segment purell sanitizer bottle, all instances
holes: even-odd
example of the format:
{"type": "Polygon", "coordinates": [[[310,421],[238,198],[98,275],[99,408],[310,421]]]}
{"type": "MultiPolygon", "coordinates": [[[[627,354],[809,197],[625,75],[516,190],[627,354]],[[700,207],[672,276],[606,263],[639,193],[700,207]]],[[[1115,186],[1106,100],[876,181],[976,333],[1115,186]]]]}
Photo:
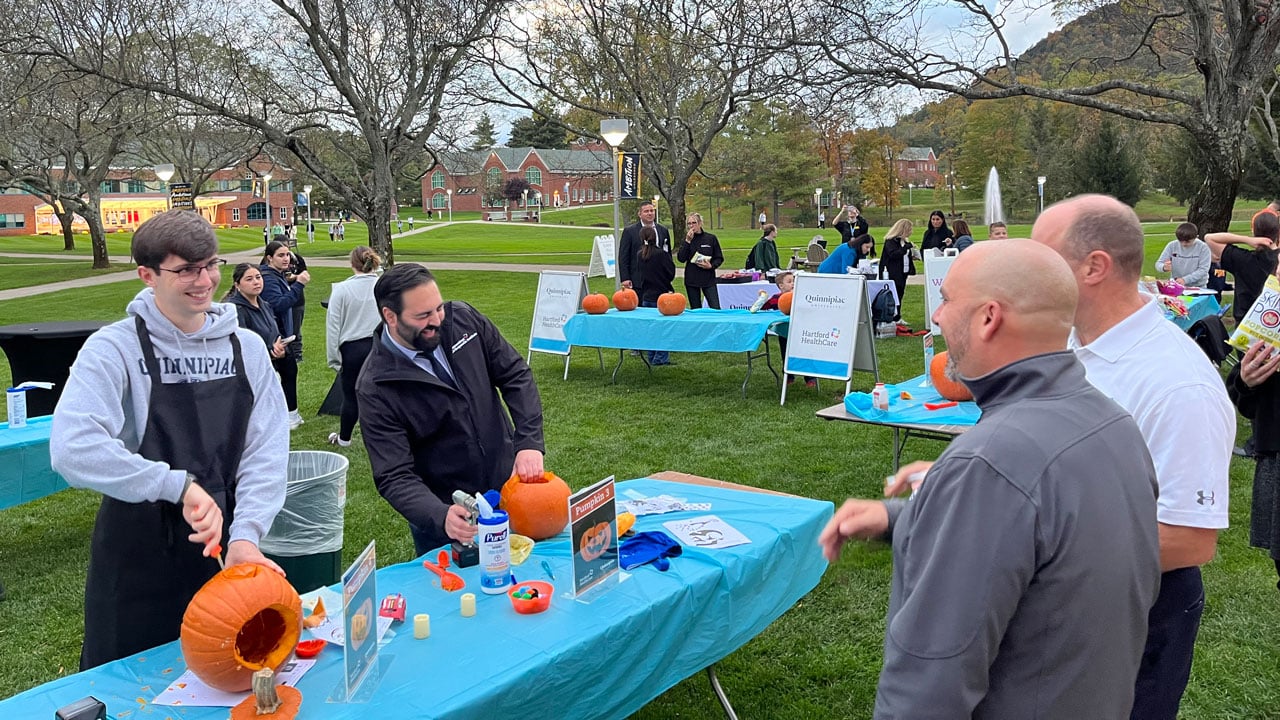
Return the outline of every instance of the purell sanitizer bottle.
{"type": "Polygon", "coordinates": [[[506,592],[509,586],[511,573],[509,560],[510,554],[508,516],[505,511],[494,510],[491,516],[478,518],[477,539],[479,547],[479,561],[481,572],[481,590],[487,594],[501,594],[506,592]]]}

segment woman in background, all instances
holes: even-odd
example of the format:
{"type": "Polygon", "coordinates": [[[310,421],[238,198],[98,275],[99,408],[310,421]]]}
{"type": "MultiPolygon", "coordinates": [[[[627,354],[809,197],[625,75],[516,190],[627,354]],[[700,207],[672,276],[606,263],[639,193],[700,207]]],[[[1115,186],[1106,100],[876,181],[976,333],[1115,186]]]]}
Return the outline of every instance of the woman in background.
{"type": "Polygon", "coordinates": [[[951,246],[951,240],[956,234],[947,226],[944,214],[941,210],[935,210],[930,214],[929,223],[925,231],[920,248],[922,252],[934,249],[943,250],[951,246]]]}
{"type": "Polygon", "coordinates": [[[292,414],[297,412],[296,390],[297,370],[296,360],[287,352],[287,345],[282,338],[273,308],[261,297],[264,284],[263,277],[258,267],[248,263],[239,263],[234,270],[232,287],[223,301],[232,304],[236,307],[239,326],[252,331],[262,339],[268,348],[272,363],[280,379],[281,386],[286,398],[286,404],[291,410],[291,429],[297,425],[292,425],[292,414]]]}
{"type": "MultiPolygon", "coordinates": [[[[292,309],[302,298],[304,286],[310,282],[310,273],[304,270],[294,277],[292,285],[286,276],[292,261],[292,252],[283,242],[273,241],[266,246],[263,263],[259,268],[263,283],[261,297],[271,309],[281,334],[290,339],[295,338],[296,330],[292,309]]],[[[297,358],[290,353],[285,353],[290,355],[291,377],[286,377],[285,370],[279,364],[276,368],[281,374],[289,415],[291,430],[304,423],[298,409],[296,386],[297,374],[297,358]]]]}
{"type": "Polygon", "coordinates": [[[349,255],[354,276],[332,286],[326,323],[326,353],[329,367],[338,372],[343,395],[339,432],[329,433],[328,442],[343,447],[349,446],[358,416],[356,382],[364,362],[372,347],[374,333],[381,320],[374,297],[374,290],[381,262],[376,253],[367,246],[357,246],[349,255]]]}
{"type": "Polygon", "coordinates": [[[955,236],[952,246],[960,253],[972,245],[974,241],[969,227],[966,222],[962,219],[955,222],[953,228],[955,236]]]}
{"type": "MultiPolygon", "coordinates": [[[[642,293],[639,299],[641,307],[657,308],[658,295],[675,292],[672,282],[675,276],[675,266],[670,254],[658,248],[656,230],[651,226],[641,228],[639,235],[642,246],[638,254],[639,261],[637,271],[642,280],[642,293]]],[[[650,365],[671,365],[668,351],[645,351],[650,365]]]]}
{"type": "Polygon", "coordinates": [[[913,226],[910,220],[904,218],[895,222],[888,232],[882,244],[880,263],[880,274],[882,278],[886,277],[894,282],[898,295],[898,313],[894,320],[901,323],[900,311],[904,303],[904,295],[907,277],[917,273],[911,254],[913,246],[909,239],[913,226]]]}

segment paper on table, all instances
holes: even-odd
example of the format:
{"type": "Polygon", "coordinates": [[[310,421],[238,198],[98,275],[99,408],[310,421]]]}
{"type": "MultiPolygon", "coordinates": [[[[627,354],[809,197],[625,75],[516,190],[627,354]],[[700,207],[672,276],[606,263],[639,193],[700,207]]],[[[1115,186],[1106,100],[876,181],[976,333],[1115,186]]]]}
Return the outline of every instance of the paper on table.
{"type": "MultiPolygon", "coordinates": [[[[330,613],[324,623],[316,627],[307,630],[312,637],[325,640],[330,643],[340,647],[345,645],[344,639],[343,618],[341,614],[330,613]]],[[[393,622],[392,618],[380,616],[377,619],[377,637],[380,644],[385,634],[393,622]]]]}
{"type": "MultiPolygon", "coordinates": [[[[202,707],[233,707],[250,696],[252,692],[228,692],[210,688],[188,669],[172,683],[152,701],[152,705],[202,707]]],[[[277,683],[293,687],[310,668],[315,665],[315,660],[295,658],[281,667],[277,675],[277,683]]]]}
{"type": "Polygon", "coordinates": [[[682,544],[699,548],[716,549],[751,543],[750,539],[715,515],[708,515],[686,520],[673,520],[663,524],[682,544]]]}
{"type": "Polygon", "coordinates": [[[637,516],[684,511],[705,511],[711,509],[711,503],[689,503],[677,498],[665,494],[654,497],[637,497],[617,502],[619,512],[630,512],[637,516]]]}

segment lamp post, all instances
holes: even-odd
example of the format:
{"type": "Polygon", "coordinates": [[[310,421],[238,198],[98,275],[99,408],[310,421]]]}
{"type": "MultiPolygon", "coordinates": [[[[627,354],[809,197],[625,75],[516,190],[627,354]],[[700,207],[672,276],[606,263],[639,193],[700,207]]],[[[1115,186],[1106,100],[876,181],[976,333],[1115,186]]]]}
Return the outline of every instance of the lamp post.
{"type": "Polygon", "coordinates": [[[884,148],[884,154],[886,162],[887,189],[886,196],[886,200],[889,224],[893,222],[893,204],[895,192],[895,186],[893,178],[893,157],[892,148],[887,145],[884,148]]]}
{"type": "Polygon", "coordinates": [[[913,206],[913,197],[914,183],[909,182],[908,187],[909,185],[909,202],[908,204],[909,208],[913,206]]]}
{"type": "Polygon", "coordinates": [[[1044,207],[1044,187],[1047,179],[1046,176],[1039,176],[1037,179],[1038,186],[1039,208],[1040,213],[1043,213],[1044,207]]]}
{"type": "Polygon", "coordinates": [[[312,225],[311,208],[311,193],[313,189],[313,185],[304,185],[303,190],[307,200],[307,235],[309,244],[314,242],[312,225]]]}
{"type": "Polygon", "coordinates": [[[658,209],[658,205],[660,197],[658,194],[655,194],[652,199],[653,205],[655,209],[655,224],[659,223],[658,222],[658,217],[657,213],[658,209]]]}
{"type": "Polygon", "coordinates": [[[815,188],[814,196],[815,200],[816,213],[821,215],[821,202],[822,188],[815,188]]]}
{"type": "Polygon", "coordinates": [[[451,189],[446,189],[449,217],[449,222],[452,222],[452,199],[453,189],[449,188],[451,189]]]}
{"type": "Polygon", "coordinates": [[[268,243],[272,239],[270,230],[272,218],[271,216],[270,193],[270,182],[272,174],[268,172],[262,175],[264,191],[264,196],[266,208],[266,217],[264,225],[264,244],[268,243]]]}
{"type": "Polygon", "coordinates": [[[173,176],[175,172],[175,166],[172,164],[159,164],[154,167],[154,173],[161,183],[161,191],[165,194],[166,210],[170,209],[171,205],[171,200],[168,187],[168,182],[173,176]]]}
{"type": "MultiPolygon", "coordinates": [[[[622,118],[611,118],[601,120],[600,127],[601,136],[613,150],[613,202],[615,249],[615,269],[616,267],[617,248],[620,243],[620,208],[619,199],[620,191],[619,158],[619,148],[629,133],[629,120],[622,118]]],[[[615,288],[620,287],[620,275],[615,271],[615,288]]]]}
{"type": "Polygon", "coordinates": [[[529,190],[527,188],[522,190],[522,209],[526,214],[526,220],[527,218],[527,203],[529,190]]]}

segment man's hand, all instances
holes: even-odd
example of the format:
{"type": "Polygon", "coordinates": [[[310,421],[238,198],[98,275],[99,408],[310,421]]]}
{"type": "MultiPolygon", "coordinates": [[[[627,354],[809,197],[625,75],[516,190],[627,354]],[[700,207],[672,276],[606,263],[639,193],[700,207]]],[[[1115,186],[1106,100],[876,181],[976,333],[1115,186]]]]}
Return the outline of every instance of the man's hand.
{"type": "Polygon", "coordinates": [[[224,564],[228,567],[240,564],[254,564],[263,566],[285,577],[285,571],[277,564],[264,556],[257,545],[247,540],[236,540],[229,544],[224,564]]]}
{"type": "Polygon", "coordinates": [[[540,480],[544,472],[543,454],[539,451],[534,449],[525,449],[516,453],[513,469],[513,473],[519,476],[521,480],[528,482],[540,480]]]}
{"type": "Polygon", "coordinates": [[[819,544],[822,548],[824,556],[831,563],[837,559],[844,544],[851,539],[874,539],[882,536],[888,531],[888,512],[882,501],[849,499],[839,508],[820,535],[819,544]]]}
{"type": "Polygon", "coordinates": [[[1251,345],[1239,363],[1241,380],[1248,387],[1256,387],[1271,377],[1280,367],[1280,352],[1275,352],[1271,346],[1262,340],[1258,340],[1251,345]]]}
{"type": "Polygon", "coordinates": [[[468,510],[460,505],[455,504],[449,505],[444,525],[445,532],[451,538],[465,544],[471,544],[477,534],[477,528],[469,522],[470,515],[468,510]]]}
{"type": "Polygon", "coordinates": [[[930,461],[915,461],[903,467],[893,476],[891,481],[887,482],[884,493],[885,497],[891,497],[916,491],[922,483],[924,476],[934,463],[930,461]]]}
{"type": "Polygon", "coordinates": [[[187,537],[191,542],[205,546],[204,556],[211,556],[214,547],[220,544],[222,536],[223,513],[212,497],[197,482],[191,482],[182,500],[182,515],[194,532],[187,537]]]}
{"type": "Polygon", "coordinates": [[[625,280],[621,282],[621,287],[627,289],[632,289],[633,285],[631,280],[625,280]]]}

